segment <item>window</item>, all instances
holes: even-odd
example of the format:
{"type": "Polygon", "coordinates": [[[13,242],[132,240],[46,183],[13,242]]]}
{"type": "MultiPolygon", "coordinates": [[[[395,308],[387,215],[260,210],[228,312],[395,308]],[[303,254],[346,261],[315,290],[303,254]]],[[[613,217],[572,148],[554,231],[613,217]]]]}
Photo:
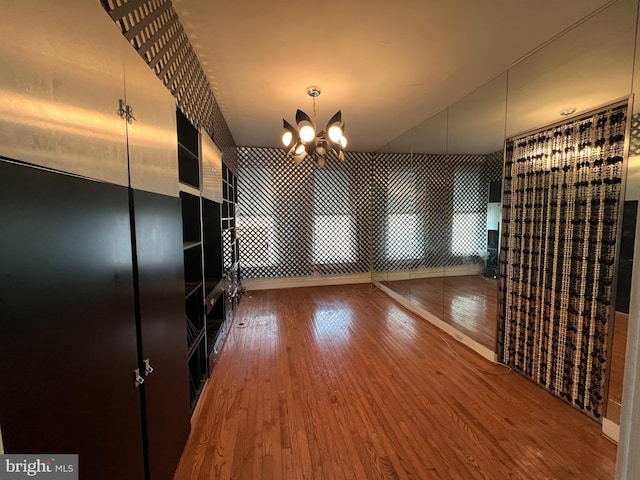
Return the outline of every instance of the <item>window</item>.
{"type": "Polygon", "coordinates": [[[314,219],[313,251],[314,259],[314,263],[318,264],[341,263],[347,263],[356,261],[356,255],[355,246],[353,240],[353,224],[351,216],[347,215],[316,215],[314,219]]]}
{"type": "Polygon", "coordinates": [[[355,228],[350,209],[351,197],[349,175],[344,171],[325,168],[315,172],[314,197],[313,252],[313,263],[318,264],[350,263],[356,261],[357,251],[355,240],[355,228]]]}
{"type": "Polygon", "coordinates": [[[269,169],[261,166],[243,168],[241,175],[241,181],[251,190],[260,194],[244,197],[241,206],[237,219],[236,233],[239,240],[242,257],[242,265],[246,267],[263,267],[275,265],[277,261],[277,250],[274,217],[275,210],[273,185],[271,180],[272,176],[269,169]]]}
{"type": "Polygon", "coordinates": [[[411,260],[419,257],[420,251],[417,241],[418,236],[418,232],[416,215],[412,213],[407,213],[403,214],[392,214],[387,216],[387,229],[386,258],[389,260],[411,260]]]}
{"type": "Polygon", "coordinates": [[[459,256],[477,255],[483,247],[486,225],[486,210],[482,208],[481,187],[481,181],[480,172],[473,170],[460,170],[455,173],[454,180],[452,228],[450,249],[452,254],[459,256]]]}
{"type": "Polygon", "coordinates": [[[241,246],[243,266],[252,267],[262,267],[274,265],[276,262],[275,238],[273,220],[271,217],[239,217],[236,230],[241,246]]]}
{"type": "Polygon", "coordinates": [[[454,213],[452,223],[451,252],[456,255],[464,255],[477,254],[479,249],[477,234],[478,232],[478,227],[481,222],[480,214],[472,212],[464,212],[460,213],[454,213]]]}
{"type": "Polygon", "coordinates": [[[414,172],[406,167],[396,169],[390,172],[388,180],[388,193],[386,209],[387,209],[385,232],[386,236],[385,247],[385,258],[390,261],[401,261],[418,259],[421,255],[421,242],[422,234],[418,216],[416,212],[416,182],[414,172]]]}

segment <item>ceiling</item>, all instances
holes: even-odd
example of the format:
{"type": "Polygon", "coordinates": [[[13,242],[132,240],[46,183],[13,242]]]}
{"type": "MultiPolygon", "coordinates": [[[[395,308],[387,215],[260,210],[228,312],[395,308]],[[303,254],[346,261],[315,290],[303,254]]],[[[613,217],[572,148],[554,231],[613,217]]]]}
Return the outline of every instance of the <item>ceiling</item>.
{"type": "Polygon", "coordinates": [[[446,0],[365,0],[311,2],[307,0],[241,0],[233,2],[218,0],[173,0],[174,6],[207,75],[237,146],[281,147],[282,117],[293,123],[297,108],[313,114],[312,99],[305,94],[308,86],[319,86],[323,92],[316,102],[318,123],[322,128],[334,112],[341,109],[349,142],[348,151],[375,151],[422,121],[443,110],[501,73],[528,54],[608,4],[612,0],[446,0]]]}

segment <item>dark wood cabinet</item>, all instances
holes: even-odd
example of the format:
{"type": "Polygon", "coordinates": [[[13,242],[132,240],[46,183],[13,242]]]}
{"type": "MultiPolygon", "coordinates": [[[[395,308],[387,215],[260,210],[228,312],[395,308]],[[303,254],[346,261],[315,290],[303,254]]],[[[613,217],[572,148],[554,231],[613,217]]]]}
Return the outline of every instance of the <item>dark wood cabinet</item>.
{"type": "Polygon", "coordinates": [[[0,422],[6,453],[79,453],[80,478],[103,479],[171,479],[189,430],[189,418],[184,321],[181,219],[179,199],[57,173],[10,162],[0,161],[0,259],[0,422]],[[140,388],[134,385],[134,371],[138,369],[146,380],[140,388]],[[154,371],[145,377],[144,368],[147,357],[154,371]]]}
{"type": "Polygon", "coordinates": [[[142,391],[147,448],[148,470],[152,479],[168,479],[172,477],[190,430],[189,416],[188,373],[186,362],[187,353],[184,342],[184,287],[182,257],[183,243],[181,232],[181,207],[179,198],[135,190],[133,194],[133,205],[140,318],[140,355],[139,359],[141,371],[150,367],[152,372],[146,375],[142,391]]]}
{"type": "Polygon", "coordinates": [[[139,366],[134,301],[128,195],[125,187],[91,181],[0,161],[0,220],[3,226],[0,238],[0,403],[1,426],[6,453],[79,453],[82,478],[109,479],[117,478],[144,479],[143,449],[139,393],[133,382],[133,370],[139,366]]]}

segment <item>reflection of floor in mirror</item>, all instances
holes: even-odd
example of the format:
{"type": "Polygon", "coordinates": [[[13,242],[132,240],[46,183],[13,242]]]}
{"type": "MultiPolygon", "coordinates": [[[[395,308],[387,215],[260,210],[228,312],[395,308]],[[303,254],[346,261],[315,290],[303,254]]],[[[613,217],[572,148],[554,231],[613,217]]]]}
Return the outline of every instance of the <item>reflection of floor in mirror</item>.
{"type": "Polygon", "coordinates": [[[498,295],[497,280],[477,275],[453,276],[391,281],[385,281],[381,283],[415,304],[427,310],[469,337],[491,350],[495,350],[497,321],[497,305],[498,295]]]}
{"type": "Polygon", "coordinates": [[[609,384],[609,392],[606,417],[616,424],[620,424],[620,415],[622,396],[625,356],[627,336],[628,315],[620,312],[616,312],[613,337],[612,345],[611,370],[609,384]]]}

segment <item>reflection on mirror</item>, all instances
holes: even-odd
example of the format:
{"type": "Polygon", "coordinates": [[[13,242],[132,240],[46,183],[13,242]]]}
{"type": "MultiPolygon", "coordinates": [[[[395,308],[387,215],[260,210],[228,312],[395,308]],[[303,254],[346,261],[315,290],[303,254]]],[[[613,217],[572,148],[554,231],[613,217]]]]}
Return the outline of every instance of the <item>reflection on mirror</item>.
{"type": "MultiPolygon", "coordinates": [[[[463,336],[480,345],[479,352],[495,351],[497,319],[496,256],[500,229],[501,207],[499,195],[492,195],[502,177],[503,146],[506,138],[564,120],[560,112],[575,109],[569,118],[632,95],[632,85],[640,85],[640,62],[636,62],[634,75],[634,55],[636,50],[637,0],[618,0],[514,65],[501,75],[445,110],[431,117],[386,145],[383,152],[398,153],[383,170],[394,188],[395,227],[411,231],[405,236],[392,230],[390,220],[383,229],[385,235],[409,246],[414,238],[422,239],[414,253],[420,260],[401,262],[378,262],[374,267],[374,278],[397,297],[404,297],[405,305],[444,328],[454,327],[457,338],[463,336]],[[405,177],[392,169],[401,164],[405,177]]],[[[612,331],[611,376],[607,418],[618,424],[625,342],[624,293],[618,292],[617,321],[612,331]]],[[[632,147],[625,202],[637,201],[640,177],[636,166],[640,163],[632,147]]],[[[634,113],[640,113],[640,102],[635,102],[634,113]]],[[[619,258],[622,269],[629,259],[619,258]]],[[[627,212],[626,218],[635,218],[635,214],[627,212]]]]}
{"type": "MultiPolygon", "coordinates": [[[[623,382],[629,313],[629,299],[631,288],[632,272],[638,203],[640,199],[640,152],[635,131],[634,125],[638,120],[640,112],[640,102],[638,98],[638,82],[640,78],[640,62],[636,60],[633,69],[633,93],[635,100],[633,104],[633,117],[631,141],[629,154],[621,239],[618,262],[618,276],[612,344],[611,362],[606,415],[607,420],[616,426],[620,425],[621,415],[623,382]]],[[[639,51],[640,43],[640,35],[636,35],[635,55],[639,51]]],[[[635,7],[637,2],[629,1],[635,7]]]]}
{"type": "Polygon", "coordinates": [[[561,112],[574,110],[573,115],[579,115],[630,95],[631,91],[635,43],[635,33],[637,0],[623,0],[615,3],[544,47],[510,69],[506,137],[512,137],[524,132],[563,120],[561,112]]]}
{"type": "MultiPolygon", "coordinates": [[[[496,278],[500,208],[500,189],[504,136],[507,75],[503,73],[447,109],[430,118],[388,144],[385,152],[410,152],[392,159],[393,165],[387,166],[387,173],[400,168],[403,173],[389,174],[388,179],[395,182],[389,190],[399,196],[398,205],[415,214],[415,220],[398,216],[394,232],[406,231],[408,222],[416,221],[418,241],[413,263],[385,265],[386,269],[379,273],[382,285],[407,301],[422,314],[462,334],[488,357],[492,358],[495,341],[495,319],[487,320],[487,308],[495,312],[497,295],[496,278]],[[402,157],[405,166],[400,167],[402,157]],[[409,189],[406,182],[412,182],[409,189]]],[[[399,240],[405,248],[413,241],[411,236],[399,240]]]]}
{"type": "Polygon", "coordinates": [[[380,250],[374,270],[382,279],[381,284],[400,300],[405,300],[421,309],[421,315],[442,318],[443,276],[443,267],[447,228],[446,219],[441,213],[443,188],[440,171],[447,168],[443,155],[446,151],[447,111],[437,114],[390,142],[384,149],[386,153],[377,169],[387,195],[382,215],[375,218],[386,218],[386,225],[378,226],[380,250]]]}
{"type": "Polygon", "coordinates": [[[615,425],[619,425],[621,419],[622,395],[628,323],[634,249],[636,226],[638,215],[638,204],[640,197],[640,152],[631,152],[628,162],[627,180],[625,194],[619,252],[614,324],[613,331],[609,387],[607,402],[606,418],[615,425]]]}
{"type": "MultiPolygon", "coordinates": [[[[635,40],[638,1],[634,0],[623,0],[615,3],[543,48],[509,70],[509,86],[506,133],[510,136],[562,120],[561,112],[568,109],[575,109],[574,116],[613,102],[630,95],[633,83],[635,40]]],[[[623,320],[612,319],[611,338],[609,344],[613,346],[613,352],[608,352],[610,392],[602,392],[607,400],[603,431],[615,439],[617,435],[616,429],[606,432],[608,423],[619,424],[619,414],[624,358],[625,330],[623,320]]],[[[633,183],[630,176],[627,180],[627,192],[633,183]]],[[[619,313],[614,318],[624,319],[619,313]]],[[[621,258],[616,261],[621,266],[621,258]]],[[[620,311],[617,304],[615,310],[620,311]]]]}
{"type": "Polygon", "coordinates": [[[453,179],[454,183],[451,250],[456,258],[445,268],[445,308],[443,320],[483,347],[486,356],[490,357],[496,343],[497,293],[497,276],[501,204],[501,187],[507,92],[507,76],[506,72],[464,98],[449,108],[447,153],[460,159],[460,166],[453,179]]]}

